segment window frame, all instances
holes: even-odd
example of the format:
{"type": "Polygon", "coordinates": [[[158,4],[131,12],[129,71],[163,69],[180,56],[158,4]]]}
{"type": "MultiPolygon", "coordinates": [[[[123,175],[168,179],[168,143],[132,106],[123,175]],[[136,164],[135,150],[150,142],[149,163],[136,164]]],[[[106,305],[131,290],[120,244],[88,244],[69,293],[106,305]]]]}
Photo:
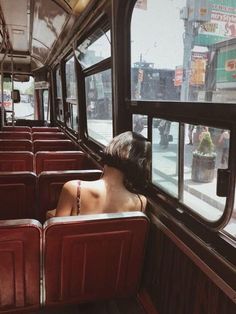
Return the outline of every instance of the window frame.
{"type": "Polygon", "coordinates": [[[62,76],[62,72],[61,65],[59,62],[55,67],[53,71],[53,75],[55,84],[55,118],[56,120],[59,124],[64,126],[64,114],[63,97],[63,93],[62,76]],[[61,72],[60,75],[61,93],[61,97],[58,97],[57,90],[57,71],[61,72]],[[62,110],[62,112],[60,115],[60,110],[62,110]]]}
{"type": "Polygon", "coordinates": [[[63,59],[62,64],[63,62],[64,76],[64,85],[65,89],[64,106],[64,119],[65,127],[70,130],[73,134],[76,138],[79,132],[79,107],[78,88],[78,80],[76,72],[77,72],[76,61],[76,59],[73,51],[70,50],[63,59]],[[76,83],[75,98],[68,98],[67,95],[66,74],[66,63],[73,58],[74,59],[75,83],[76,83]],[[77,129],[72,128],[73,122],[71,124],[71,119],[73,116],[73,112],[71,117],[71,107],[72,105],[77,106],[77,129]]]}
{"type": "MultiPolygon", "coordinates": [[[[81,101],[83,104],[83,108],[80,109],[84,112],[79,113],[81,117],[80,121],[84,118],[83,127],[84,132],[83,135],[81,134],[86,147],[90,146],[97,151],[105,146],[93,137],[89,136],[88,129],[87,117],[86,102],[86,96],[85,83],[86,77],[97,74],[110,69],[112,74],[112,44],[111,46],[111,56],[96,63],[84,69],[82,67],[77,57],[75,58],[77,65],[77,69],[81,72],[76,74],[80,77],[83,82],[79,91],[81,101]]],[[[78,40],[76,42],[76,47],[83,43],[88,37],[93,35],[98,29],[100,30],[102,29],[104,33],[111,29],[111,28],[106,18],[95,25],[87,34],[83,36],[78,40]]],[[[112,136],[114,136],[114,114],[113,116],[114,109],[113,100],[113,96],[112,97],[112,136]]],[[[111,82],[112,92],[112,96],[113,94],[113,82],[111,82]]]]}
{"type": "MultiPolygon", "coordinates": [[[[205,125],[217,128],[226,129],[230,129],[230,137],[229,160],[228,168],[230,171],[230,187],[223,214],[218,221],[208,221],[184,204],[179,202],[177,199],[151,183],[149,185],[150,195],[157,203],[165,201],[164,208],[168,204],[168,211],[186,224],[190,224],[196,231],[203,228],[206,231],[223,234],[227,238],[229,234],[224,233],[223,229],[227,224],[232,216],[234,203],[236,176],[236,166],[233,162],[234,156],[233,152],[236,152],[236,126],[234,122],[236,118],[236,114],[234,108],[235,104],[230,103],[209,103],[209,107],[214,104],[214,111],[209,115],[205,115],[208,102],[197,102],[195,106],[191,106],[192,102],[171,101],[159,100],[152,101],[140,100],[131,100],[131,85],[129,90],[126,95],[126,106],[131,114],[140,114],[148,116],[148,138],[152,143],[152,118],[160,118],[180,123],[179,128],[179,181],[181,181],[179,188],[179,192],[183,191],[183,173],[180,172],[183,167],[184,141],[182,140],[184,132],[183,123],[200,125],[205,125]],[[224,115],[226,111],[228,114],[224,115]]],[[[131,51],[131,28],[132,16],[137,0],[132,0],[126,7],[126,12],[128,12],[128,24],[129,36],[126,38],[130,53],[131,51]]],[[[131,52],[129,58],[129,77],[131,82],[131,52]]]]}
{"type": "MultiPolygon", "coordinates": [[[[212,127],[224,129],[229,129],[231,133],[229,155],[229,163],[228,168],[230,171],[230,189],[227,198],[223,215],[216,221],[209,221],[198,214],[189,207],[181,202],[175,197],[150,183],[150,189],[152,190],[152,194],[160,196],[166,200],[175,211],[178,209],[183,210],[190,217],[192,217],[200,223],[205,225],[212,230],[218,231],[223,229],[231,217],[233,211],[234,201],[235,173],[235,167],[233,161],[232,154],[236,146],[235,140],[236,136],[236,127],[234,121],[236,118],[236,114],[232,105],[233,104],[223,104],[215,103],[214,112],[211,118],[204,119],[206,111],[206,103],[197,103],[198,105],[193,108],[190,103],[154,101],[130,101],[126,103],[133,115],[134,114],[148,115],[148,136],[149,140],[152,140],[152,121],[153,118],[160,118],[180,123],[179,137],[179,171],[181,171],[183,160],[183,156],[184,152],[183,148],[184,144],[183,139],[183,125],[181,128],[182,123],[207,125],[212,127]],[[228,112],[228,120],[225,116],[224,112],[228,112]]],[[[182,174],[179,177],[181,191],[183,188],[182,174]]]]}

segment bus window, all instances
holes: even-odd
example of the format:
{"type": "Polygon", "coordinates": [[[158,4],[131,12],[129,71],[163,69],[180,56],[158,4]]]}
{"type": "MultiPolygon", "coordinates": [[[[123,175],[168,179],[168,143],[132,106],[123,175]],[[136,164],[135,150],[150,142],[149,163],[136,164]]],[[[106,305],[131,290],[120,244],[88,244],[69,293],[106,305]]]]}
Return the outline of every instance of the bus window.
{"type": "Polygon", "coordinates": [[[77,59],[80,64],[85,76],[86,109],[87,121],[87,133],[90,138],[95,140],[99,143],[106,145],[112,139],[113,135],[112,106],[112,85],[111,66],[110,62],[101,62],[104,61],[110,61],[111,54],[110,31],[104,28],[104,30],[99,28],[78,46],[75,52],[77,59]],[[92,66],[92,75],[90,71],[92,66]]]}
{"type": "Polygon", "coordinates": [[[131,31],[131,97],[135,100],[180,100],[180,87],[174,85],[175,71],[175,67],[183,63],[183,42],[182,38],[184,29],[183,22],[179,16],[179,7],[184,6],[186,0],[182,0],[175,4],[173,2],[162,0],[163,1],[148,0],[145,6],[140,6],[138,1],[137,1],[132,14],[131,31]],[[166,12],[168,12],[169,19],[166,18],[166,12]]]}
{"type": "Polygon", "coordinates": [[[50,106],[48,96],[48,90],[44,90],[43,93],[43,100],[44,116],[44,120],[48,122],[50,122],[50,106]]]}
{"type": "Polygon", "coordinates": [[[216,5],[214,1],[204,1],[204,14],[193,4],[197,1],[175,0],[171,1],[161,0],[149,0],[141,3],[137,1],[132,14],[131,33],[131,92],[133,100],[169,100],[185,102],[205,102],[236,103],[236,72],[235,59],[236,55],[235,44],[235,26],[226,20],[218,21],[216,17],[221,16],[231,17],[229,12],[235,12],[235,7],[232,1],[225,1],[225,6],[216,5]],[[168,18],[165,17],[168,11],[168,18]]]}
{"type": "Polygon", "coordinates": [[[56,84],[57,98],[62,98],[62,92],[61,79],[61,75],[60,70],[61,69],[57,68],[56,73],[56,84]]]}
{"type": "Polygon", "coordinates": [[[85,69],[109,57],[110,57],[111,53],[110,40],[110,30],[105,33],[101,30],[94,35],[94,34],[86,39],[83,43],[79,45],[75,52],[79,62],[80,62],[82,68],[85,69]]]}
{"type": "Polygon", "coordinates": [[[65,71],[66,77],[66,98],[69,99],[76,99],[76,85],[75,70],[75,66],[74,57],[71,57],[66,63],[66,67],[65,71]]]}
{"type": "Polygon", "coordinates": [[[211,128],[207,126],[195,125],[185,125],[184,166],[184,183],[183,202],[202,217],[210,221],[217,221],[222,215],[225,207],[226,197],[221,197],[216,195],[217,187],[217,168],[224,169],[228,168],[229,144],[230,138],[230,134],[229,130],[224,130],[216,128],[211,128]]]}
{"type": "Polygon", "coordinates": [[[102,72],[86,77],[85,81],[86,91],[86,99],[87,119],[88,135],[97,141],[106,146],[111,139],[113,135],[112,128],[112,98],[111,75],[111,70],[107,70],[102,72]]]}
{"type": "Polygon", "coordinates": [[[61,79],[61,75],[59,65],[58,68],[56,70],[56,104],[55,109],[56,107],[56,119],[63,122],[64,116],[64,112],[62,98],[62,90],[61,79]]]}
{"type": "Polygon", "coordinates": [[[162,119],[158,119],[154,118],[152,126],[152,134],[153,139],[152,144],[152,182],[153,184],[162,188],[168,192],[176,197],[178,196],[178,186],[179,182],[178,171],[178,153],[179,147],[178,143],[179,133],[179,124],[177,123],[162,119]]]}
{"type": "Polygon", "coordinates": [[[20,102],[14,104],[15,119],[27,119],[31,120],[34,119],[34,80],[31,76],[28,81],[24,81],[22,82],[18,81],[14,81],[14,88],[19,90],[20,92],[20,102]]]}
{"type": "Polygon", "coordinates": [[[234,208],[232,216],[229,222],[225,228],[224,227],[224,232],[228,234],[229,235],[234,238],[235,241],[236,239],[236,207],[234,204],[234,208]]]}
{"type": "Polygon", "coordinates": [[[65,68],[66,88],[66,108],[67,112],[66,117],[66,123],[68,127],[74,129],[72,130],[78,131],[78,110],[76,92],[77,91],[76,87],[75,66],[75,60],[73,55],[71,58],[66,61],[65,68]]]}
{"type": "Polygon", "coordinates": [[[133,131],[142,135],[147,138],[148,137],[147,128],[147,115],[133,114],[132,117],[132,121],[133,131]]]}

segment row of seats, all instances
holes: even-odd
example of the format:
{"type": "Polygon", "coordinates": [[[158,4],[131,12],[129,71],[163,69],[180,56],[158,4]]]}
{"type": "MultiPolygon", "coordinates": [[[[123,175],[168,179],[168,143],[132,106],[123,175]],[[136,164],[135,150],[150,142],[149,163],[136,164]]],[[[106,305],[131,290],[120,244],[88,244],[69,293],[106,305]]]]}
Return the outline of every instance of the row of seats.
{"type": "Polygon", "coordinates": [[[28,132],[12,132],[0,131],[0,139],[12,139],[33,140],[31,141],[47,139],[52,140],[63,139],[67,139],[66,135],[62,132],[36,132],[32,133],[28,132]]]}
{"type": "Polygon", "coordinates": [[[60,129],[57,127],[37,127],[19,126],[4,126],[2,129],[2,131],[13,132],[33,132],[31,133],[38,132],[60,132],[60,129]]]}
{"type": "Polygon", "coordinates": [[[43,226],[36,220],[22,220],[0,221],[0,249],[1,253],[0,264],[0,275],[1,279],[0,288],[0,313],[23,313],[27,311],[35,311],[43,307],[62,306],[68,304],[76,304],[120,297],[128,297],[135,296],[138,291],[142,269],[149,226],[149,222],[146,216],[140,212],[129,212],[129,213],[86,215],[75,217],[53,218],[47,221],[43,226]],[[42,288],[39,286],[42,281],[42,288]]]}
{"type": "Polygon", "coordinates": [[[86,180],[84,181],[96,180],[100,178],[102,172],[99,170],[75,170],[71,171],[51,171],[42,173],[37,177],[33,172],[4,172],[0,173],[0,219],[21,219],[26,218],[37,219],[42,222],[45,221],[47,209],[48,210],[56,208],[62,187],[64,183],[70,180],[86,180]]]}
{"type": "Polygon", "coordinates": [[[0,151],[0,172],[24,171],[28,171],[35,172],[37,175],[44,171],[70,170],[94,169],[97,168],[91,160],[87,156],[84,152],[78,151],[57,151],[53,152],[47,151],[38,151],[35,155],[31,152],[23,151],[16,152],[10,151],[0,151]]]}
{"type": "Polygon", "coordinates": [[[8,140],[4,139],[0,139],[0,151],[28,151],[36,153],[36,152],[41,151],[52,151],[73,150],[77,150],[76,146],[72,141],[64,139],[64,140],[56,139],[58,140],[36,140],[33,142],[30,140],[16,139],[8,140]]]}

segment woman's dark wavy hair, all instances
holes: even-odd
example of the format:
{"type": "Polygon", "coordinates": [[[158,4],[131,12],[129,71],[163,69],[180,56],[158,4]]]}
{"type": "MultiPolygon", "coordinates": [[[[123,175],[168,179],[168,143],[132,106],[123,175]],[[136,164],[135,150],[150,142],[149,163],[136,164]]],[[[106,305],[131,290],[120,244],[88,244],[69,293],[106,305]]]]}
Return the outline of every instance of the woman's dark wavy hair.
{"type": "Polygon", "coordinates": [[[113,138],[109,144],[104,150],[102,154],[102,159],[103,163],[107,165],[118,169],[123,172],[124,176],[124,183],[127,189],[132,192],[138,192],[144,193],[150,176],[151,158],[151,145],[146,138],[139,134],[134,132],[129,131],[121,134],[113,138]]]}

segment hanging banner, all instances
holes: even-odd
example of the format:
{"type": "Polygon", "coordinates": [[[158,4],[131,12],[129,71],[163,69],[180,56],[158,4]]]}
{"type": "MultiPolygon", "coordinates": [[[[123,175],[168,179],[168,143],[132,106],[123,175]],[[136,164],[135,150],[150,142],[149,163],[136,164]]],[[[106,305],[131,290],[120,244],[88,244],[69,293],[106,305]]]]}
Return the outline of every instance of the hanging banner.
{"type": "Polygon", "coordinates": [[[175,69],[174,85],[176,87],[181,86],[183,81],[183,66],[177,66],[175,69]]]}
{"type": "Polygon", "coordinates": [[[210,18],[210,22],[202,23],[200,26],[198,34],[195,38],[195,45],[205,46],[209,46],[218,42],[232,38],[236,37],[236,0],[209,0],[211,9],[210,18]]]}
{"type": "Polygon", "coordinates": [[[200,86],[205,84],[205,79],[207,60],[207,53],[193,52],[192,51],[191,64],[190,84],[190,85],[195,86],[200,86]]]}

